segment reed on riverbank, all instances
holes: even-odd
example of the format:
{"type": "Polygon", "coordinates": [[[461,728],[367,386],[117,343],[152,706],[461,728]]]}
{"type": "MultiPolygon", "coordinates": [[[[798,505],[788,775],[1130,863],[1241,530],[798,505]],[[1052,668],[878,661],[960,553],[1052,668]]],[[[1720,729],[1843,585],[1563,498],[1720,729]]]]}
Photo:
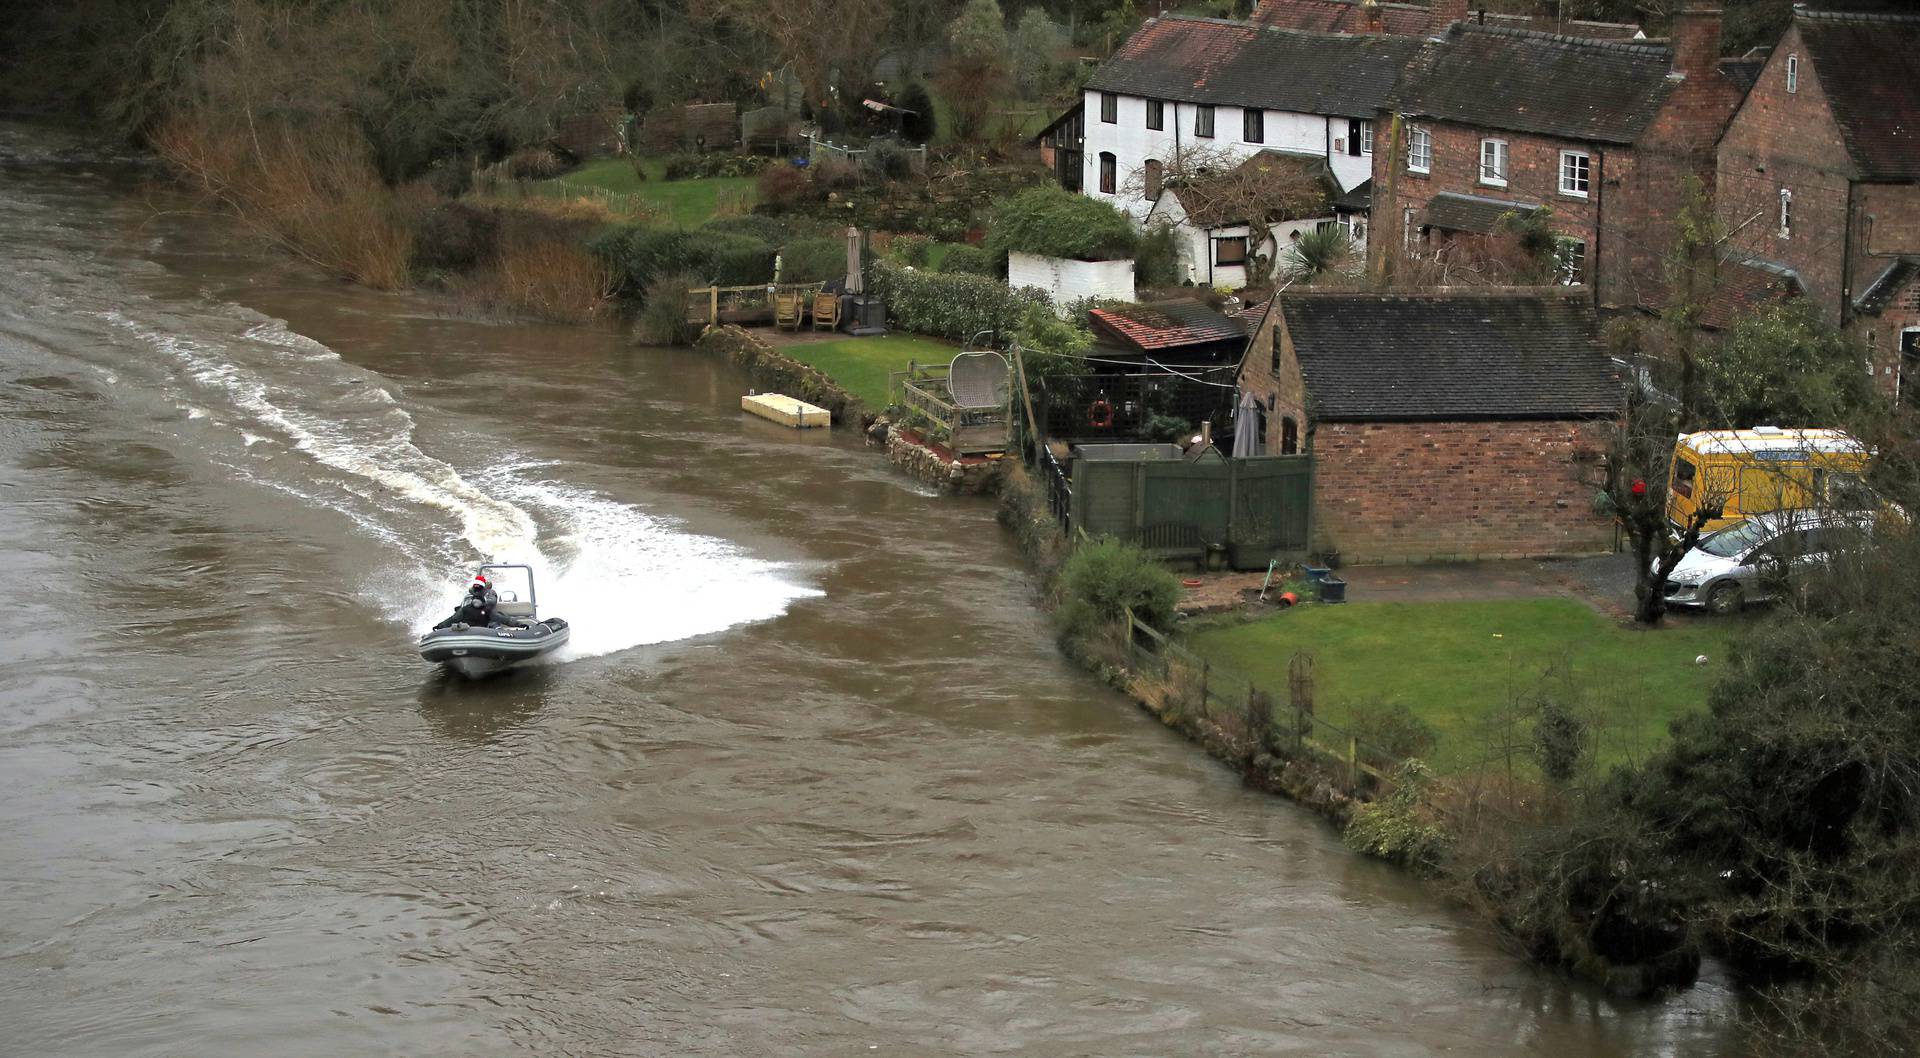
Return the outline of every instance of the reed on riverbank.
{"type": "Polygon", "coordinates": [[[297,130],[283,125],[221,120],[189,112],[169,117],[151,135],[152,148],[187,182],[289,252],[333,274],[381,290],[408,286],[413,239],[409,218],[416,209],[381,181],[362,135],[341,123],[331,122],[297,130]]]}

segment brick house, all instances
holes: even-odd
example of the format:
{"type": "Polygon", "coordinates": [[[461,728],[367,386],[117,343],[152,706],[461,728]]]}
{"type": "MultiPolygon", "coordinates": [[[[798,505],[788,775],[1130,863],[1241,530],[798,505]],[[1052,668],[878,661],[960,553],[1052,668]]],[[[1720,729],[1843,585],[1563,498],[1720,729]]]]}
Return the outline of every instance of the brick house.
{"type": "Polygon", "coordinates": [[[1467,0],[1439,0],[1434,12],[1452,21],[1411,60],[1380,124],[1394,142],[1375,154],[1372,265],[1378,271],[1404,267],[1410,257],[1467,251],[1497,216],[1547,210],[1564,261],[1563,282],[1587,284],[1602,308],[1657,306],[1663,299],[1664,257],[1673,242],[1674,217],[1685,204],[1690,175],[1710,190],[1715,172],[1714,145],[1741,98],[1749,63],[1719,61],[1720,12],[1694,7],[1675,14],[1673,41],[1597,41],[1465,21],[1467,0]]]}
{"type": "Polygon", "coordinates": [[[1920,401],[1920,16],[1833,13],[1796,8],[1792,24],[1770,56],[1720,143],[1717,205],[1734,247],[1793,272],[1824,318],[1859,333],[1873,352],[1869,368],[1884,387],[1908,401],[1920,401]]]}
{"type": "Polygon", "coordinates": [[[1612,525],[1594,512],[1586,471],[1600,458],[1622,405],[1623,388],[1602,345],[1596,310],[1582,291],[1547,288],[1386,293],[1344,290],[1288,291],[1273,300],[1255,330],[1237,376],[1238,387],[1265,408],[1264,449],[1274,455],[1306,450],[1315,456],[1315,548],[1339,550],[1346,561],[1405,561],[1594,553],[1612,549],[1612,525]]]}

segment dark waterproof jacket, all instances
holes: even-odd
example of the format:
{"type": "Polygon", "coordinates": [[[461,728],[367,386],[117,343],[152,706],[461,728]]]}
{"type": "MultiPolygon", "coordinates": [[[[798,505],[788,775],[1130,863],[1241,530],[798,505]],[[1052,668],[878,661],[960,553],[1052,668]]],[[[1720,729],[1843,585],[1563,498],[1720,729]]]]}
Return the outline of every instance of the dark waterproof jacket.
{"type": "Polygon", "coordinates": [[[433,627],[437,630],[461,624],[477,627],[526,627],[524,623],[497,612],[498,594],[489,589],[481,593],[470,593],[458,604],[452,616],[433,627]]]}

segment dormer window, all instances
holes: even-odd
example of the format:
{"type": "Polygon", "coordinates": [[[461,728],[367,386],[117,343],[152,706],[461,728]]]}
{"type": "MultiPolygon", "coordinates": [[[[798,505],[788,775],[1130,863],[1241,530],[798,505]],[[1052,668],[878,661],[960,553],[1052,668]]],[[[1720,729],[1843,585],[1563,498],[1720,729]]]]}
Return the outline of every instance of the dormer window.
{"type": "Polygon", "coordinates": [[[1785,70],[1786,84],[1786,91],[1790,94],[1797,93],[1798,83],[1798,55],[1788,55],[1786,62],[1785,70]]]}
{"type": "Polygon", "coordinates": [[[1792,221],[1792,193],[1790,189],[1782,188],[1779,192],[1779,229],[1778,233],[1781,238],[1790,238],[1792,221]]]}

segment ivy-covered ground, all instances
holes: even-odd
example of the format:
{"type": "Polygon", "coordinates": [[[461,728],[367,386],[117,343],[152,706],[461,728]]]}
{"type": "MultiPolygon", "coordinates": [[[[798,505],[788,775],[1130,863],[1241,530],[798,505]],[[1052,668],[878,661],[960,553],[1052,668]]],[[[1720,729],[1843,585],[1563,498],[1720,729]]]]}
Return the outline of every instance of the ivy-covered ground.
{"type": "Polygon", "coordinates": [[[1306,604],[1258,621],[1202,627],[1189,638],[1191,649],[1268,689],[1285,711],[1289,661],[1299,650],[1312,654],[1316,713],[1346,727],[1358,708],[1403,704],[1439,735],[1432,762],[1438,770],[1455,772],[1504,764],[1503,744],[1517,737],[1524,770],[1533,710],[1544,693],[1570,700],[1596,731],[1595,758],[1602,765],[1639,759],[1665,739],[1668,722],[1683,713],[1704,708],[1708,688],[1725,666],[1729,641],[1752,619],[1681,618],[1653,631],[1631,628],[1570,598],[1539,598],[1466,602],[1306,604]]]}
{"type": "Polygon", "coordinates": [[[594,161],[544,183],[558,187],[596,187],[623,194],[634,194],[660,205],[672,223],[686,227],[698,226],[715,216],[723,193],[748,196],[749,203],[755,186],[753,177],[715,177],[668,181],[664,179],[665,160],[660,158],[642,159],[647,178],[641,181],[629,158],[607,158],[594,161]]]}
{"type": "Polygon", "coordinates": [[[843,339],[821,342],[803,342],[783,346],[780,351],[794,359],[818,368],[876,412],[888,406],[889,372],[906,370],[910,362],[943,364],[951,360],[958,350],[950,344],[918,336],[897,334],[877,337],[843,339]]]}

